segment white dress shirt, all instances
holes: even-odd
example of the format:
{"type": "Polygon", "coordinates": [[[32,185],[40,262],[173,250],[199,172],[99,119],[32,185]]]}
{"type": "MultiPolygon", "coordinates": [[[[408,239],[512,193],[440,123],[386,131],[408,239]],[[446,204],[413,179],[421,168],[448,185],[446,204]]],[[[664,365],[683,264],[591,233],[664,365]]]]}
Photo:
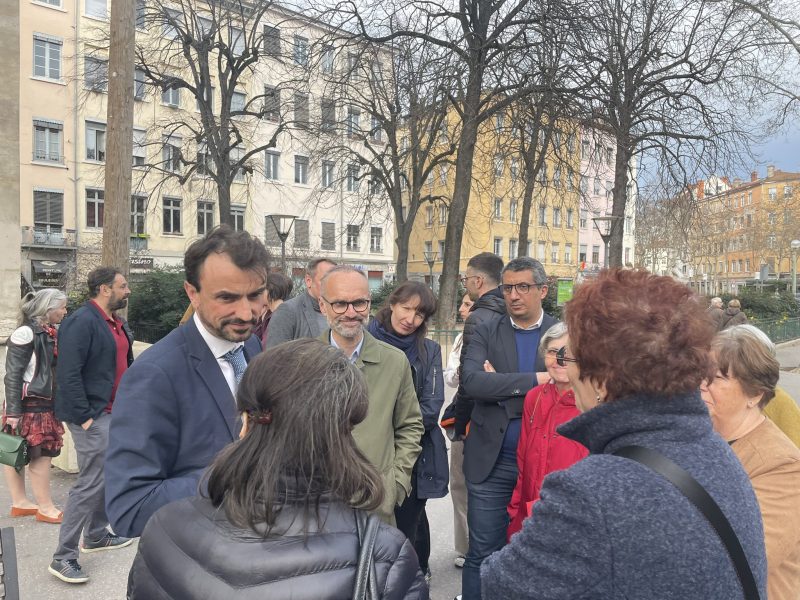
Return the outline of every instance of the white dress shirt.
{"type": "Polygon", "coordinates": [[[235,398],[237,387],[233,366],[223,357],[226,353],[244,344],[240,342],[232,342],[220,338],[210,333],[205,327],[201,321],[196,311],[193,316],[194,322],[201,336],[204,340],[217,361],[234,398],[235,398]]]}

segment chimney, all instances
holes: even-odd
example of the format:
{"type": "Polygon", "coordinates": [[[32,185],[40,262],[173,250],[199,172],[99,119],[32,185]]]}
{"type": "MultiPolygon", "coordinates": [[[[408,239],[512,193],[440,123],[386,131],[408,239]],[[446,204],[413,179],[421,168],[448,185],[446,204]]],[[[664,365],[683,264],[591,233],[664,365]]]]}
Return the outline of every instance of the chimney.
{"type": "Polygon", "coordinates": [[[752,171],[751,173],[751,177],[750,181],[753,182],[757,181],[758,179],[758,172],[756,171],[752,171]]]}
{"type": "Polygon", "coordinates": [[[704,198],[704,191],[705,181],[700,179],[697,183],[697,198],[700,199],[704,198]]]}
{"type": "Polygon", "coordinates": [[[775,169],[774,165],[768,165],[767,168],[767,178],[771,178],[773,177],[775,173],[775,169]]]}

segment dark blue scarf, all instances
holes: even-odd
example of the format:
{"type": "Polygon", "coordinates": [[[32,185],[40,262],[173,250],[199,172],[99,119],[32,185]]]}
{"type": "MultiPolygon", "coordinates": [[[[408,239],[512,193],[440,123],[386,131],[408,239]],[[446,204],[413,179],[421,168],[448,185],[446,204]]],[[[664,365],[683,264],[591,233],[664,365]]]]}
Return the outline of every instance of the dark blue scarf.
{"type": "Polygon", "coordinates": [[[372,319],[367,328],[370,334],[377,339],[401,350],[405,353],[410,364],[415,365],[419,358],[419,354],[418,337],[416,332],[406,336],[401,336],[390,332],[376,319],[372,319]]]}

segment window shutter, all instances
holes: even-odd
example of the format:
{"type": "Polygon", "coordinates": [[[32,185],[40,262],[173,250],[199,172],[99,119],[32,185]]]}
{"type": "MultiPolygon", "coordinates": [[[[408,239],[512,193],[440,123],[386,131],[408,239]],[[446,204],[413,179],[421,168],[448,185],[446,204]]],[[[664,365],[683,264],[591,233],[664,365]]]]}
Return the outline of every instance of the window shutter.
{"type": "Polygon", "coordinates": [[[281,246],[280,238],[276,227],[271,218],[267,217],[266,220],[265,245],[270,246],[281,246]]]}
{"type": "Polygon", "coordinates": [[[295,234],[294,241],[294,246],[298,248],[309,248],[309,221],[297,219],[294,223],[294,230],[295,234]]]}
{"type": "Polygon", "coordinates": [[[322,249],[327,250],[336,250],[335,227],[335,223],[323,222],[322,225],[322,241],[321,245],[322,249]]]}

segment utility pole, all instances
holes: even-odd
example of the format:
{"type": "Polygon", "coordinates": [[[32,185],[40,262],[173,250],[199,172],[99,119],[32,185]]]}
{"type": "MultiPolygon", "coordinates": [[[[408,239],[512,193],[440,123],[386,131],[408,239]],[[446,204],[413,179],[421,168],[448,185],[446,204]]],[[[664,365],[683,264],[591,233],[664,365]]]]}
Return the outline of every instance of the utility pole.
{"type": "Polygon", "coordinates": [[[111,1],[108,98],[103,242],[102,247],[102,261],[104,265],[117,267],[127,277],[129,273],[130,215],[132,165],[133,131],[135,22],[135,1],[111,1]]]}

